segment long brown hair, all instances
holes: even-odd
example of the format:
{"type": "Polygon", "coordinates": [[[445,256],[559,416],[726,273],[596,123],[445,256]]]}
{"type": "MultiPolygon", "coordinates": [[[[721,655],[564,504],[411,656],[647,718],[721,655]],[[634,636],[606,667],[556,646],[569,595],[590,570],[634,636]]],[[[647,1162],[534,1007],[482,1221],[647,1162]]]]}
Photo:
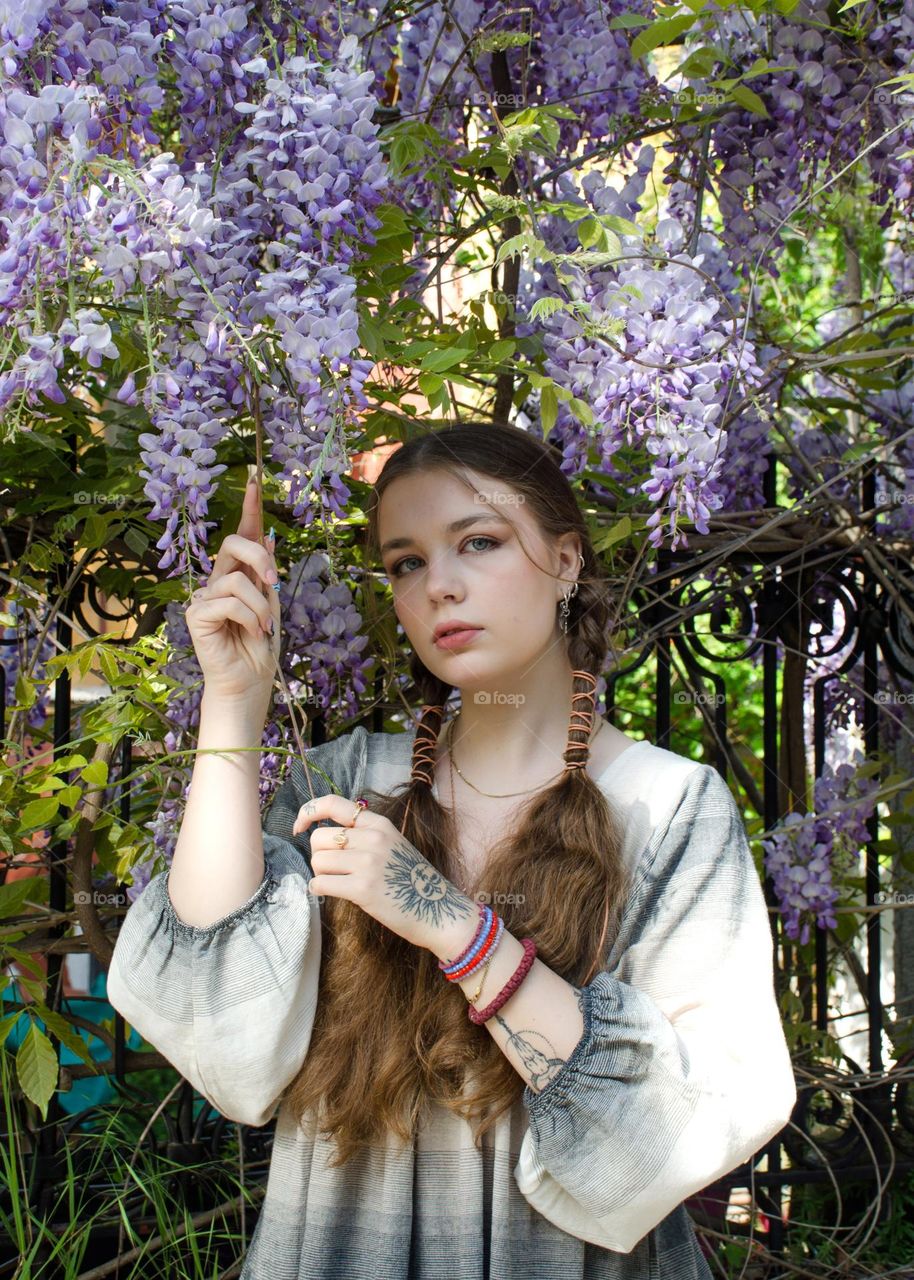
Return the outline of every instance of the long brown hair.
{"type": "MultiPolygon", "coordinates": [[[[485,1028],[469,1022],[465,993],[444,980],[432,951],[408,943],[351,902],[327,896],[322,905],[322,952],[316,1017],[306,1061],[286,1093],[298,1120],[314,1107],[321,1131],[338,1146],[331,1168],[345,1163],[360,1147],[384,1141],[387,1131],[410,1143],[424,1107],[437,1102],[473,1124],[474,1144],[522,1094],[524,1081],[485,1028]],[[471,1074],[476,1092],[463,1092],[471,1074]]],[[[534,938],[539,958],[568,981],[580,986],[600,967],[614,939],[628,883],[622,858],[622,826],[600,787],[580,768],[566,769],[572,761],[586,760],[593,716],[570,718],[571,728],[562,777],[524,802],[513,831],[494,849],[469,893],[505,894],[492,900],[513,936],[534,938]]],[[[522,429],[483,423],[453,425],[408,441],[389,456],[370,496],[368,535],[372,551],[379,556],[378,511],[383,492],[399,477],[444,468],[478,493],[466,471],[497,480],[523,496],[545,540],[572,530],[579,533],[584,561],[568,616],[567,653],[572,669],[602,675],[610,644],[610,595],[572,489],[549,447],[522,429]]],[[[457,840],[452,814],[438,803],[427,780],[418,775],[386,795],[365,789],[371,810],[383,815],[442,873],[452,879],[457,840]]],[[[452,687],[431,672],[412,652],[409,669],[425,712],[418,723],[413,751],[414,771],[422,745],[435,744],[452,687]]],[[[594,685],[575,676],[572,693],[590,692],[594,685]]],[[[579,698],[574,705],[591,712],[592,702],[579,698]]]]}

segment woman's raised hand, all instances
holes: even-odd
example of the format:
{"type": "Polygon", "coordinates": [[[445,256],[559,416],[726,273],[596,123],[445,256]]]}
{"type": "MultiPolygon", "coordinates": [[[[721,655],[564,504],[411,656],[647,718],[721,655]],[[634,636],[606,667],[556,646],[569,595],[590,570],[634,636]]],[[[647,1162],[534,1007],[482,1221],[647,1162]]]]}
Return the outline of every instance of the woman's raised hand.
{"type": "Polygon", "coordinates": [[[205,586],[196,591],[184,615],[203,674],[206,692],[228,698],[256,698],[268,703],[280,650],[280,609],[278,592],[272,586],[279,581],[272,549],[261,542],[257,483],[246,485],[241,518],[236,533],[225,536],[214,561],[212,572],[205,586]],[[270,634],[271,619],[274,633],[270,634]]]}

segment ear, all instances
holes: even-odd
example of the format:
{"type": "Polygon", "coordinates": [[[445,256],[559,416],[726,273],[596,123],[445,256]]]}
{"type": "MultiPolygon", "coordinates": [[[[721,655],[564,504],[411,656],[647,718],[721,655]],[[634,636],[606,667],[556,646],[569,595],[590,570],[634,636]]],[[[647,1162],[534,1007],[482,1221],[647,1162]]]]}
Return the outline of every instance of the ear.
{"type": "Polygon", "coordinates": [[[570,531],[560,536],[557,542],[558,560],[558,570],[561,580],[559,584],[563,593],[568,590],[572,582],[576,581],[582,568],[580,556],[582,555],[581,539],[579,534],[570,531]]]}

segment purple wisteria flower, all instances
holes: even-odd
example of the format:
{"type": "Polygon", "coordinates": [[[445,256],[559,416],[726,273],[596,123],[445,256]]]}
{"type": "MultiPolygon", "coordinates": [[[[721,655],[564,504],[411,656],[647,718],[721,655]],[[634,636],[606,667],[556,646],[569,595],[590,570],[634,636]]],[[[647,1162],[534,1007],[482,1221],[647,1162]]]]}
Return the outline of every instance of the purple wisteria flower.
{"type": "Polygon", "coordinates": [[[813,814],[789,813],[773,834],[762,842],[766,872],[772,877],[787,936],[805,945],[809,939],[811,922],[822,928],[836,928],[837,922],[833,908],[841,892],[833,881],[833,873],[854,874],[861,849],[870,838],[867,824],[876,809],[873,794],[879,787],[878,779],[858,775],[859,758],[855,763],[844,763],[833,769],[829,764],[815,783],[813,814]]]}
{"type": "Polygon", "coordinates": [[[332,709],[343,716],[358,714],[359,696],[365,692],[371,660],[361,657],[369,638],[362,631],[362,618],[355,606],[351,591],[344,583],[329,581],[330,559],[323,553],[313,553],[293,564],[279,592],[284,632],[288,637],[284,655],[284,669],[292,676],[304,667],[313,690],[313,699],[321,715],[332,709]]]}
{"type": "MultiPolygon", "coordinates": [[[[287,59],[280,74],[262,57],[243,64],[252,98],[234,104],[242,125],[235,152],[222,159],[208,205],[219,226],[204,248],[185,247],[184,263],[169,274],[175,299],[174,320],[159,346],[169,365],[148,382],[143,394],[155,429],[141,437],[148,496],[154,500],[153,518],[165,518],[161,566],[185,573],[191,551],[209,572],[206,513],[213,480],[222,468],[214,462],[217,448],[240,413],[253,413],[255,397],[293,515],[306,527],[321,512],[343,518],[350,492],[342,477],[349,467],[344,435],[367,403],[362,387],[373,362],[357,357],[359,320],[351,263],[371,244],[388,175],[379,151],[370,72],[357,72],[353,37],[340,43],[338,64],[329,68],[300,56],[287,59]],[[263,372],[256,380],[245,371],[253,357],[263,372]]],[[[198,195],[202,202],[211,177],[199,174],[198,195]]]]}
{"type": "MultiPolygon", "coordinates": [[[[587,427],[560,401],[553,437],[563,447],[563,470],[572,475],[588,464],[589,449],[594,448],[601,468],[625,481],[614,468],[612,457],[624,445],[641,450],[649,474],[639,487],[654,507],[647,521],[650,543],[660,546],[667,521],[674,549],[689,542],[678,521],[684,517],[706,534],[708,516],[723,505],[721,477],[728,457],[727,407],[759,383],[762,375],[752,343],[741,339],[736,316],[723,305],[721,295],[702,269],[703,256],[688,254],[679,221],[665,217],[658,225],[654,244],[622,231],[614,262],[587,267],[562,263],[565,277],[560,287],[555,268],[548,262],[535,281],[524,280],[528,297],[559,297],[572,303],[542,320],[546,373],[593,411],[594,425],[587,427]]],[[[570,180],[564,184],[565,198],[595,214],[635,221],[654,150],[647,146],[639,153],[635,172],[619,192],[594,171],[581,180],[581,193],[570,180]]],[[[575,248],[568,226],[560,229],[544,218],[548,249],[567,252],[575,248]]],[[[526,321],[518,334],[535,332],[536,326],[526,321]]]]}

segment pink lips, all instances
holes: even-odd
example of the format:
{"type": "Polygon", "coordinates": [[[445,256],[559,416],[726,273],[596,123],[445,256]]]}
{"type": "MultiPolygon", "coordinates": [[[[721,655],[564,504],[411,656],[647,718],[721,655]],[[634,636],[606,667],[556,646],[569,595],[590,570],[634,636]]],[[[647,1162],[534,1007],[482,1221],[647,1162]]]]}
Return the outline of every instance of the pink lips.
{"type": "Polygon", "coordinates": [[[449,632],[442,635],[435,641],[436,646],[443,649],[454,649],[462,647],[469,643],[481,632],[482,628],[470,628],[461,630],[449,632]]]}

